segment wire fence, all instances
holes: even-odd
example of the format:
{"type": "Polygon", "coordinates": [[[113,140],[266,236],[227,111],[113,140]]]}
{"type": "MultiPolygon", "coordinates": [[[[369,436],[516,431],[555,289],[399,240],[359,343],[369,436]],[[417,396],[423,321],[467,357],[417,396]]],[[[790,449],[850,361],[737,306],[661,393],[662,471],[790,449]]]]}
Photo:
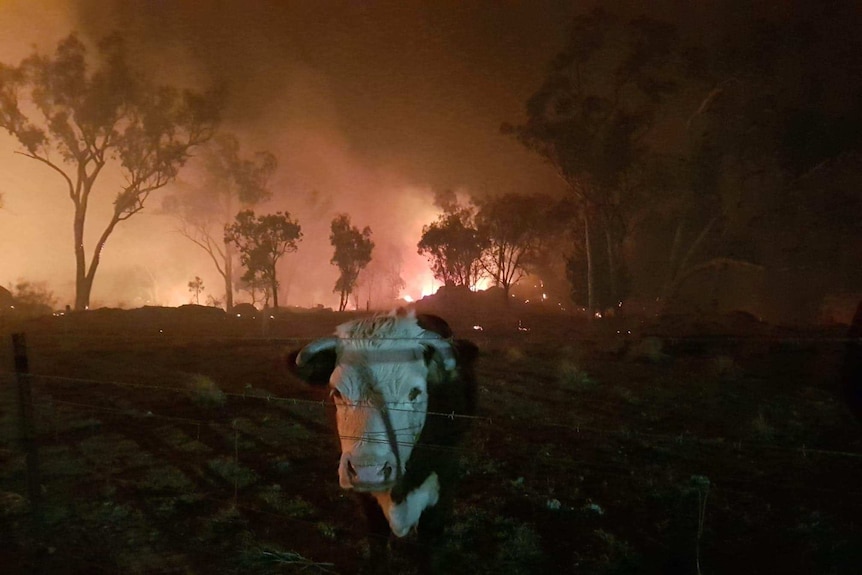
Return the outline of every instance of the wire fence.
{"type": "MultiPolygon", "coordinates": [[[[621,437],[638,437],[671,444],[691,443],[709,446],[721,444],[732,450],[766,450],[796,456],[818,455],[862,459],[862,453],[842,450],[817,448],[801,444],[797,446],[783,446],[765,442],[745,441],[725,442],[725,437],[703,437],[681,429],[679,433],[660,433],[623,426],[615,429],[601,428],[578,421],[578,415],[596,406],[616,405],[609,401],[587,397],[578,397],[578,404],[584,408],[570,414],[565,421],[555,421],[544,418],[537,420],[520,417],[515,411],[507,414],[496,422],[496,427],[523,428],[523,424],[529,424],[530,428],[554,428],[579,434],[584,433],[621,437]]],[[[12,372],[0,369],[0,376],[26,378],[35,383],[109,387],[188,397],[191,391],[186,387],[161,385],[97,378],[63,376],[51,374],[30,373],[28,369],[12,372]]],[[[221,396],[233,400],[279,405],[304,406],[324,411],[335,410],[336,406],[329,398],[311,399],[300,397],[289,397],[256,390],[252,393],[220,391],[221,396]]],[[[275,348],[287,348],[304,345],[311,338],[250,338],[226,338],[233,343],[249,345],[264,345],[275,348]]],[[[464,413],[427,411],[427,417],[460,420],[495,427],[495,416],[490,414],[474,415],[464,413]]],[[[88,410],[114,411],[130,416],[136,415],[134,410],[110,408],[99,405],[55,399],[54,403],[88,410]]],[[[413,407],[404,407],[404,402],[384,402],[374,405],[356,405],[355,409],[378,409],[382,407],[391,412],[413,412],[413,407]]],[[[155,421],[163,420],[182,421],[206,426],[215,422],[148,413],[143,416],[155,421]]],[[[834,343],[852,341],[846,338],[812,338],[811,341],[834,343]]],[[[117,343],[113,338],[90,337],[90,341],[117,343]]],[[[203,346],[209,343],[198,338],[188,338],[197,345],[203,346]]],[[[799,337],[782,340],[787,343],[800,343],[799,337]]],[[[453,450],[448,446],[428,445],[427,447],[453,450]]],[[[176,340],[165,342],[176,346],[176,340]]],[[[134,343],[139,344],[141,340],[135,337],[134,343]]],[[[30,400],[23,398],[22,404],[30,400]]]]}
{"type": "MultiPolygon", "coordinates": [[[[126,337],[76,336],[74,341],[52,336],[37,336],[32,358],[15,343],[15,370],[0,369],[0,409],[5,405],[8,415],[0,421],[19,441],[5,443],[13,452],[4,454],[7,460],[24,457],[16,466],[24,476],[36,529],[44,506],[42,486],[58,479],[56,470],[41,468],[57,452],[50,449],[54,443],[80,442],[96,436],[110,442],[115,432],[137,428],[132,435],[144,442],[139,448],[154,461],[164,457],[190,474],[201,465],[191,463],[193,457],[170,442],[154,440],[175,426],[209,449],[202,462],[233,464],[226,472],[205,468],[199,473],[222,473],[221,482],[193,477],[194,500],[308,531],[321,530],[321,520],[281,509],[242,487],[241,466],[245,464],[261,473],[251,462],[284,448],[291,453],[303,452],[311,442],[326,446],[311,451],[316,458],[334,446],[337,435],[331,424],[336,406],[320,392],[315,398],[273,393],[259,388],[220,392],[225,401],[223,409],[174,410],[177,405],[192,405],[189,388],[179,383],[157,384],[144,377],[141,381],[93,376],[60,375],[43,372],[40,363],[46,349],[100,348],[108,351],[144,345],[156,350],[186,346],[224,346],[239,354],[245,346],[276,350],[302,346],[312,338],[144,336],[126,337]],[[266,418],[289,418],[297,424],[300,434],[274,432],[275,438],[261,444],[259,423],[266,418]]],[[[772,441],[736,440],[720,435],[697,434],[685,429],[659,432],[635,425],[602,426],[591,423],[589,412],[619,408],[619,401],[582,394],[565,411],[539,417],[519,408],[524,399],[542,401],[542,391],[528,388],[508,389],[493,380],[482,381],[480,372],[480,398],[509,393],[509,399],[480,409],[478,414],[429,411],[426,417],[442,424],[469,423],[472,439],[457,445],[428,445],[424,447],[464,460],[470,468],[493,470],[505,456],[517,462],[492,480],[507,484],[514,497],[520,488],[535,498],[545,494],[536,486],[521,487],[516,472],[531,473],[522,463],[550,472],[549,485],[562,480],[552,476],[570,472],[574,464],[583,475],[606,478],[625,486],[636,473],[655,473],[627,465],[625,454],[640,449],[663,449],[671,459],[651,464],[704,472],[726,496],[744,500],[755,499],[754,493],[786,491],[788,496],[822,495],[845,500],[847,507],[862,511],[862,493],[814,483],[803,485],[789,477],[744,475],[739,466],[724,469],[709,462],[722,457],[774,462],[776,467],[794,468],[830,461],[846,466],[862,460],[862,452],[772,441]],[[591,437],[599,437],[619,451],[617,457],[604,459],[591,449],[591,437]],[[529,444],[529,436],[557,437],[550,446],[529,444]],[[519,440],[513,452],[506,441],[514,437],[519,440]]],[[[348,518],[338,521],[338,530],[354,538],[387,538],[369,532],[348,518]]],[[[845,345],[847,338],[793,338],[778,341],[789,346],[816,344],[845,345]]],[[[98,472],[121,484],[123,464],[109,459],[98,472]]],[[[315,465],[331,477],[327,489],[336,490],[334,455],[315,465]]],[[[574,499],[562,497],[569,514],[585,513],[574,499]]],[[[537,521],[549,512],[543,501],[529,508],[537,521]]],[[[297,568],[326,573],[333,564],[322,562],[297,568]]],[[[478,337],[480,346],[506,346],[507,340],[478,337]]],[[[397,403],[384,406],[395,413],[406,408],[397,403]]],[[[402,543],[417,549],[425,545],[414,539],[402,543]]],[[[94,570],[109,571],[109,566],[93,563],[94,570]]],[[[284,477],[271,475],[266,481],[279,482],[284,477]]],[[[496,373],[500,366],[490,366],[489,372],[496,373]]]]}

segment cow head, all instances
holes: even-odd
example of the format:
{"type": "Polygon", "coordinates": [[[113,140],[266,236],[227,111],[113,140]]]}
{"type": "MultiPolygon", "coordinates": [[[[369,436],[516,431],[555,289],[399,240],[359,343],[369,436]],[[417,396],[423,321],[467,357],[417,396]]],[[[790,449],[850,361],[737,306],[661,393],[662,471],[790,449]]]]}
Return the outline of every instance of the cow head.
{"type": "Polygon", "coordinates": [[[336,418],[342,453],[338,471],[341,488],[369,492],[389,491],[404,474],[413,449],[424,427],[427,413],[429,388],[449,378],[457,367],[447,325],[441,319],[431,316],[416,317],[413,313],[398,312],[349,322],[337,327],[335,336],[314,340],[295,354],[294,371],[309,383],[328,384],[336,409],[336,418]]]}

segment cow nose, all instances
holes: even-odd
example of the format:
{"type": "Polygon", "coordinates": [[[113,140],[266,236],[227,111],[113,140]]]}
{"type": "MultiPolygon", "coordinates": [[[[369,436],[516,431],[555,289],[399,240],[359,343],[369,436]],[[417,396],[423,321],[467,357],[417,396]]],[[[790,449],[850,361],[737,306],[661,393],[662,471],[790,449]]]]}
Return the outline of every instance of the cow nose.
{"type": "Polygon", "coordinates": [[[389,462],[366,465],[354,465],[353,461],[348,460],[346,466],[348,478],[353,485],[370,485],[390,482],[394,470],[389,462]]]}

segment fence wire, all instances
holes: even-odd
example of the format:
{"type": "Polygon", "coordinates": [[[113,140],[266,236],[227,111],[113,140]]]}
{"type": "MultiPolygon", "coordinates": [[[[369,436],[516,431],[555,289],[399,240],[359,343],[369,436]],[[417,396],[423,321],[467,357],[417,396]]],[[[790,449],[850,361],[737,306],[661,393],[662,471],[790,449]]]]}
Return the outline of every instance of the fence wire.
{"type": "MultiPolygon", "coordinates": [[[[482,424],[498,430],[502,428],[500,417],[510,426],[522,429],[528,433],[540,428],[564,429],[574,435],[584,433],[622,438],[638,438],[677,445],[690,444],[713,447],[722,446],[733,451],[767,451],[791,455],[795,457],[813,455],[855,459],[862,459],[862,453],[801,445],[794,447],[782,446],[761,442],[739,440],[735,441],[720,437],[703,437],[684,430],[677,433],[658,433],[645,430],[624,428],[616,429],[600,428],[577,422],[575,417],[565,422],[521,418],[514,414],[498,417],[487,415],[472,415],[454,412],[444,412],[428,411],[426,415],[451,421],[462,420],[482,424]]],[[[122,381],[38,374],[25,375],[33,382],[38,381],[107,386],[187,396],[192,392],[185,387],[170,387],[122,381]]],[[[298,406],[334,411],[337,406],[329,399],[315,400],[297,397],[287,397],[267,392],[266,395],[221,391],[225,397],[246,402],[258,402],[266,404],[298,406]]],[[[155,414],[150,412],[142,414],[134,411],[51,398],[53,403],[80,408],[160,420],[181,421],[198,425],[212,425],[220,422],[209,420],[199,420],[155,414]]],[[[422,443],[425,448],[453,452],[464,452],[469,450],[449,446],[422,443]]],[[[414,409],[403,409],[400,403],[383,403],[388,411],[413,413],[414,409]]],[[[324,436],[355,440],[361,438],[350,436],[338,436],[334,432],[324,436]]],[[[379,406],[357,405],[357,409],[379,409],[379,406]]],[[[0,370],[0,376],[12,377],[15,373],[0,370]]],[[[590,401],[579,399],[580,404],[586,406],[592,405],[590,401]]],[[[499,432],[491,439],[498,439],[504,435],[499,432]]],[[[415,445],[402,441],[399,445],[415,445]]],[[[599,403],[611,405],[607,401],[599,403]]],[[[325,434],[312,434],[319,437],[325,434]]]]}

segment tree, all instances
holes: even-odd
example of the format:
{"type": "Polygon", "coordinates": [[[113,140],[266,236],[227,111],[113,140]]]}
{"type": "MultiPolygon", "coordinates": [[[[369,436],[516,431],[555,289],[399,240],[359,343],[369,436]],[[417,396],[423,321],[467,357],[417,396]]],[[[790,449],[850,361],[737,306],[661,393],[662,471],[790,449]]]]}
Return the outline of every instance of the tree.
{"type": "Polygon", "coordinates": [[[395,243],[388,242],[383,244],[375,244],[374,251],[375,256],[360,273],[357,282],[357,287],[353,295],[357,308],[360,307],[359,300],[360,286],[363,292],[365,304],[370,307],[390,306],[398,297],[407,284],[402,277],[403,256],[399,246],[395,243]]]}
{"type": "Polygon", "coordinates": [[[272,297],[272,291],[269,282],[258,276],[245,274],[238,283],[239,289],[248,293],[251,298],[251,304],[256,307],[264,308],[269,307],[269,303],[272,297]]]}
{"type": "Polygon", "coordinates": [[[474,214],[472,209],[449,207],[436,221],[423,227],[422,236],[417,246],[419,255],[425,255],[429,262],[435,278],[444,283],[471,287],[475,285],[482,273],[481,260],[486,243],[480,236],[473,224],[474,214]]]}
{"type": "Polygon", "coordinates": [[[351,224],[349,215],[341,214],[332,219],[331,228],[330,242],[334,249],[334,254],[331,260],[331,264],[336,265],[340,273],[333,291],[338,292],[340,296],[339,311],[344,311],[356,284],[359,274],[371,260],[371,256],[374,245],[371,239],[371,230],[367,226],[361,231],[351,224]]]}
{"type": "Polygon", "coordinates": [[[858,14],[837,4],[811,18],[806,9],[790,11],[787,17],[766,17],[726,21],[722,29],[698,46],[699,58],[698,74],[686,79],[690,101],[674,107],[682,111],[684,135],[678,150],[667,162],[666,195],[656,194],[652,209],[652,226],[641,236],[667,229],[658,253],[665,254],[666,268],[660,293],[668,302],[708,287],[717,303],[723,291],[718,283],[723,278],[755,274],[769,294],[762,305],[785,320],[815,318],[827,290],[852,291],[860,285],[859,265],[858,225],[862,204],[857,193],[860,176],[858,157],[862,141],[862,110],[858,98],[862,66],[854,56],[862,46],[857,34],[858,14]]]}
{"type": "Polygon", "coordinates": [[[188,283],[189,292],[193,294],[193,299],[194,303],[199,305],[199,296],[205,289],[203,281],[199,276],[195,276],[195,278],[188,283]]]}
{"type": "Polygon", "coordinates": [[[88,308],[94,279],[106,242],[119,223],[142,211],[150,194],[171,182],[189,157],[190,151],[210,138],[217,122],[222,100],[215,94],[203,94],[150,84],[131,70],[123,41],[117,34],[99,42],[99,67],[93,71],[88,70],[87,49],[74,34],[60,42],[53,57],[34,54],[15,67],[0,64],[0,126],[16,138],[23,148],[19,153],[45,165],[61,177],[74,207],[73,227],[76,268],[75,289],[75,310],[88,308]],[[115,166],[123,176],[111,214],[98,235],[88,263],[85,245],[85,226],[96,182],[109,164],[115,166]]]}
{"type": "Polygon", "coordinates": [[[567,184],[580,219],[587,284],[587,306],[592,309],[614,303],[622,297],[625,271],[622,247],[628,232],[628,208],[634,203],[631,197],[640,191],[639,177],[641,164],[648,155],[647,137],[665,97],[674,91],[678,60],[676,49],[677,33],[671,25],[645,17],[626,21],[598,8],[589,14],[575,18],[567,45],[552,61],[550,71],[543,84],[526,104],[527,121],[518,127],[503,123],[502,132],[514,135],[524,145],[544,158],[567,184]],[[596,277],[600,269],[605,289],[598,293],[596,277]],[[602,269],[595,265],[599,256],[605,264],[602,269]]]}
{"type": "Polygon", "coordinates": [[[203,183],[185,187],[181,192],[167,198],[164,204],[165,209],[175,215],[180,221],[180,232],[207,253],[224,281],[226,306],[229,311],[233,306],[234,279],[233,264],[234,258],[232,244],[224,242],[223,228],[230,223],[237,206],[246,208],[266,199],[271,195],[266,185],[277,167],[277,160],[270,152],[258,152],[251,158],[240,155],[240,143],[234,135],[225,133],[215,136],[204,149],[200,163],[203,174],[203,183]]]}
{"type": "Polygon", "coordinates": [[[295,252],[302,237],[300,225],[286,212],[277,212],[256,217],[253,210],[244,210],[238,213],[233,224],[225,227],[225,241],[233,243],[239,252],[241,264],[247,269],[242,279],[249,283],[258,277],[269,284],[273,299],[273,307],[278,309],[278,285],[276,267],[279,259],[286,253],[295,252]]]}
{"type": "Polygon", "coordinates": [[[52,291],[48,290],[46,282],[32,282],[19,279],[17,283],[8,290],[11,294],[14,302],[14,309],[16,313],[23,317],[32,317],[51,314],[57,302],[52,291]]]}
{"type": "Polygon", "coordinates": [[[522,195],[510,193],[480,202],[476,218],[476,226],[479,236],[485,239],[486,245],[480,262],[483,269],[504,292],[505,302],[509,301],[510,288],[523,277],[532,259],[537,256],[543,237],[549,232],[547,224],[549,220],[546,208],[552,204],[549,198],[535,195],[522,195]]]}
{"type": "Polygon", "coordinates": [[[277,161],[274,155],[268,152],[257,152],[252,158],[243,156],[240,152],[240,143],[234,134],[224,133],[215,136],[203,149],[201,160],[203,179],[199,185],[187,186],[180,192],[165,199],[164,208],[175,215],[180,223],[180,233],[206,252],[224,281],[226,311],[233,309],[234,278],[233,265],[234,258],[232,245],[224,240],[224,227],[230,223],[237,207],[248,208],[270,197],[271,193],[267,186],[270,179],[277,167],[277,161]]]}

